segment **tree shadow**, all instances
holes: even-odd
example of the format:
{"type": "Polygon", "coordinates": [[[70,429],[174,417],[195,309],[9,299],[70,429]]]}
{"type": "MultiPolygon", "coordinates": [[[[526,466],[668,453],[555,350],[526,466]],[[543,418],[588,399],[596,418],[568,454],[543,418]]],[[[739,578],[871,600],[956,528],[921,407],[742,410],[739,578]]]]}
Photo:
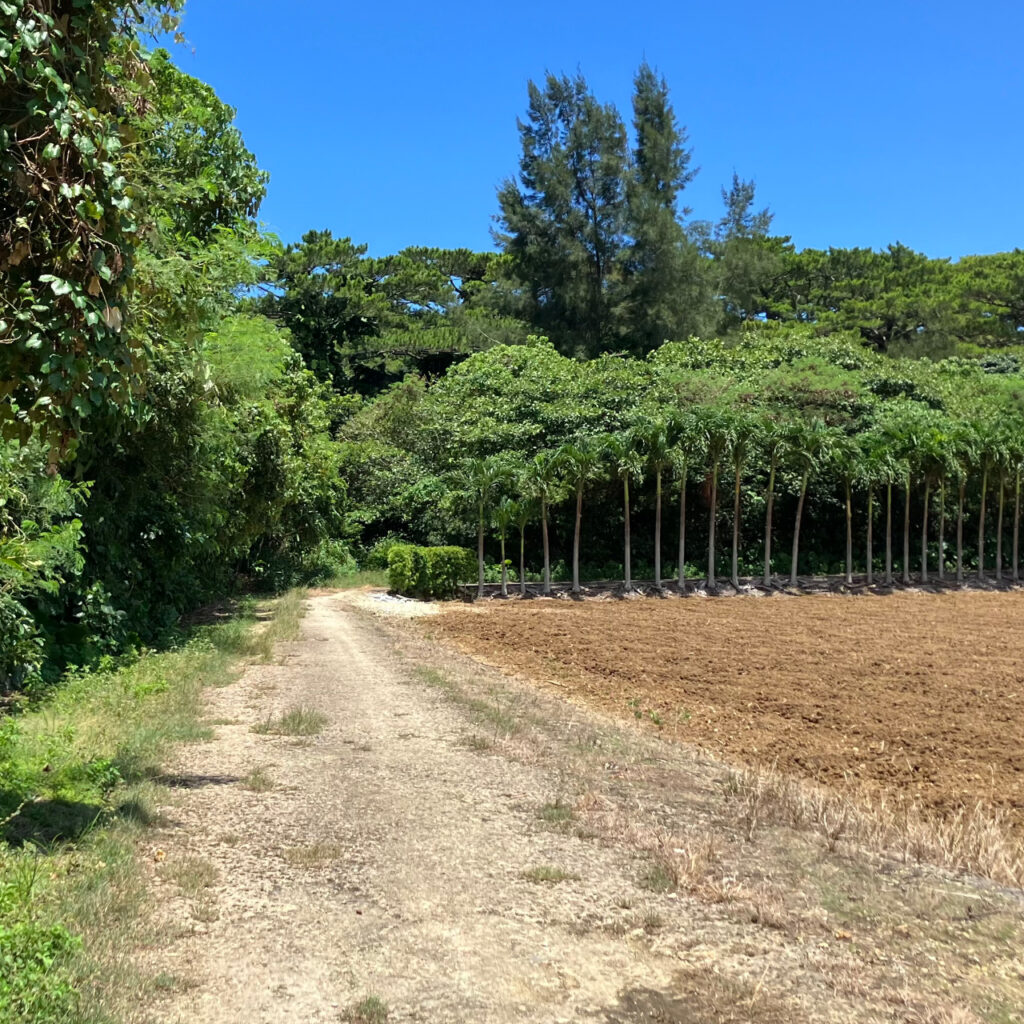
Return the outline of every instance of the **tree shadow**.
{"type": "Polygon", "coordinates": [[[88,832],[107,811],[101,804],[52,798],[35,799],[23,802],[20,794],[0,790],[0,842],[17,847],[29,845],[49,846],[58,843],[76,842],[88,832]]]}

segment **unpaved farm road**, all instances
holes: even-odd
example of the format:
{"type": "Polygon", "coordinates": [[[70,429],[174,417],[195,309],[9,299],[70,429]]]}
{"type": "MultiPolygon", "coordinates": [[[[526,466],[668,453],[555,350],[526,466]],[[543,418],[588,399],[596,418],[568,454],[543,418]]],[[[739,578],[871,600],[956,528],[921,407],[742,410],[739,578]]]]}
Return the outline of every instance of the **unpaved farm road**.
{"type": "MultiPolygon", "coordinates": [[[[898,956],[861,955],[814,898],[779,896],[763,871],[736,883],[728,853],[706,856],[712,895],[654,891],[639,884],[654,846],[706,834],[720,770],[681,753],[681,767],[624,731],[564,701],[490,683],[491,705],[443,682],[469,667],[477,682],[489,672],[448,651],[440,671],[418,669],[436,645],[405,635],[421,627],[377,620],[343,594],[312,597],[298,640],[278,646],[275,664],[250,666],[239,681],[209,693],[213,740],[183,748],[168,774],[173,787],[165,822],[147,850],[163,942],[140,957],[145,970],[160,973],[164,995],[138,1017],[163,1024],[299,1024],[351,1020],[357,1003],[372,993],[389,1006],[388,1022],[487,1024],[573,1021],[706,1023],[838,1021],[975,1021],[976,1016],[925,1016],[948,1006],[939,997],[955,982],[972,992],[973,968],[944,942],[938,960],[927,935],[904,940],[898,956]],[[254,732],[253,727],[296,706],[322,711],[328,721],[322,733],[305,739],[254,732]],[[915,975],[918,951],[941,978],[923,986],[915,975]],[[686,786],[665,785],[675,769],[685,772],[686,786]],[[520,734],[515,717],[533,725],[520,734]]],[[[807,843],[789,867],[812,888],[821,877],[844,892],[847,868],[807,843]]],[[[751,847],[734,840],[741,863],[757,862],[751,847]]],[[[891,874],[885,885],[904,894],[907,883],[891,874]]]]}

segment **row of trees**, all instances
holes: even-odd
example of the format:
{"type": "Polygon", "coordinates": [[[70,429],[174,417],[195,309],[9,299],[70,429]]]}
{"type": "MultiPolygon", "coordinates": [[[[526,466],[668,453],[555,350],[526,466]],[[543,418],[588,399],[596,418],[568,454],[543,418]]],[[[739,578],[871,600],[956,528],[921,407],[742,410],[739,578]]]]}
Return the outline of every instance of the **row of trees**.
{"type": "Polygon", "coordinates": [[[716,525],[719,515],[719,480],[724,471],[732,479],[732,585],[738,588],[742,497],[746,471],[753,461],[768,466],[764,485],[763,584],[774,584],[772,552],[777,475],[788,470],[797,495],[789,575],[790,585],[797,585],[801,525],[809,485],[841,490],[845,517],[845,580],[853,584],[855,497],[862,499],[864,528],[863,564],[868,585],[875,582],[874,530],[878,515],[884,516],[884,584],[893,584],[894,491],[902,499],[903,525],[902,583],[911,583],[911,515],[916,489],[920,510],[920,580],[928,583],[930,543],[935,542],[936,558],[931,567],[940,582],[946,578],[948,496],[955,506],[955,580],[964,582],[964,523],[968,482],[976,477],[980,505],[977,517],[977,578],[985,579],[986,505],[994,500],[996,511],[995,579],[1003,579],[1005,523],[1013,522],[1009,578],[1020,580],[1021,475],[1024,470],[1024,423],[975,426],[956,422],[939,413],[898,402],[872,431],[854,437],[820,419],[783,419],[771,412],[699,407],[619,433],[584,436],[521,462],[497,455],[468,462],[456,478],[457,486],[474,498],[478,515],[479,594],[483,596],[486,526],[495,526],[500,543],[503,594],[507,593],[506,540],[513,526],[519,530],[519,584],[525,594],[527,526],[539,521],[543,545],[543,593],[551,593],[548,523],[551,506],[573,500],[572,591],[580,592],[580,559],[584,498],[596,483],[616,479],[622,488],[624,586],[632,590],[631,485],[653,484],[654,520],[653,560],[655,588],[661,588],[663,485],[671,483],[679,498],[677,584],[685,592],[688,483],[695,479],[708,482],[707,587],[716,589],[716,525]]]}
{"type": "Polygon", "coordinates": [[[412,378],[367,404],[342,426],[343,464],[353,508],[367,544],[393,533],[425,543],[456,543],[474,528],[481,551],[490,544],[481,527],[496,509],[499,540],[518,523],[522,549],[528,531],[545,551],[546,576],[557,553],[572,563],[575,586],[584,562],[594,571],[621,572],[630,584],[636,530],[657,582],[662,578],[662,507],[670,493],[678,495],[681,570],[686,573],[686,551],[707,548],[706,577],[750,575],[758,562],[767,581],[782,568],[795,580],[799,570],[853,572],[858,566],[888,582],[900,562],[905,580],[918,557],[921,574],[946,577],[948,551],[955,551],[956,577],[1006,566],[1004,525],[1013,524],[1011,566],[1018,565],[1019,477],[1024,456],[1024,390],[1020,378],[963,358],[938,362],[893,359],[870,352],[854,334],[820,339],[811,328],[765,323],[752,326],[738,344],[692,341],[666,344],[643,360],[609,356],[585,363],[565,358],[543,342],[474,354],[430,387],[412,378]],[[722,505],[732,505],[732,565],[718,566],[722,505]],[[779,522],[787,522],[787,552],[776,549],[779,522]],[[586,546],[580,541],[583,506],[591,510],[586,546]],[[920,546],[911,543],[911,523],[920,524],[920,546]],[[965,530],[975,530],[978,544],[965,544],[965,530]],[[636,523],[638,506],[651,510],[636,523]],[[902,514],[902,559],[897,533],[902,514]]]}

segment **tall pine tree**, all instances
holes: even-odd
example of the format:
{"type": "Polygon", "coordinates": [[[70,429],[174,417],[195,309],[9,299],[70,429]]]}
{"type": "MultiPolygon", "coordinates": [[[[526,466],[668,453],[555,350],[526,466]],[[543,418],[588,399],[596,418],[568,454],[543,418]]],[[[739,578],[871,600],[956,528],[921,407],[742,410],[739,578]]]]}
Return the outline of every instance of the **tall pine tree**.
{"type": "Polygon", "coordinates": [[[627,189],[629,154],[625,127],[615,107],[597,102],[580,74],[572,78],[547,74],[543,88],[530,81],[527,121],[518,121],[522,148],[518,180],[508,178],[499,189],[498,241],[510,257],[522,304],[520,315],[547,336],[565,353],[589,356],[617,346],[620,333],[618,310],[622,297],[621,255],[627,244],[627,189]]]}
{"type": "Polygon", "coordinates": [[[635,76],[633,102],[635,147],[628,191],[628,228],[632,241],[624,253],[625,291],[622,319],[627,345],[636,353],[646,353],[666,340],[682,340],[713,325],[714,314],[705,262],[696,244],[689,238],[681,218],[691,212],[679,205],[680,194],[695,175],[685,129],[679,125],[669,99],[667,83],[645,62],[635,76]]]}

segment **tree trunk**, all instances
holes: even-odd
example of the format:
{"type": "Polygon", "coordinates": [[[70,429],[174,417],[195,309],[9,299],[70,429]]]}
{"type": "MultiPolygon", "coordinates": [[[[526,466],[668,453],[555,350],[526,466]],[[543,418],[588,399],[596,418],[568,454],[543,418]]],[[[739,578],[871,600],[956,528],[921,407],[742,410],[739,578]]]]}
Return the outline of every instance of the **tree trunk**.
{"type": "Polygon", "coordinates": [[[679,533],[678,562],[678,586],[681,593],[685,594],[686,590],[685,575],[686,568],[685,555],[686,511],[686,474],[684,469],[680,486],[680,510],[679,533]]]}
{"type": "Polygon", "coordinates": [[[478,583],[477,598],[483,598],[484,594],[485,582],[484,577],[485,573],[484,560],[484,531],[485,527],[484,518],[484,504],[482,500],[478,506],[479,515],[478,520],[478,583]]]}
{"type": "Polygon", "coordinates": [[[546,498],[542,496],[541,503],[541,514],[543,557],[543,581],[542,592],[548,596],[551,592],[551,583],[550,560],[548,525],[547,504],[546,498]]]}
{"type": "Polygon", "coordinates": [[[984,532],[986,505],[988,468],[986,464],[983,469],[981,492],[981,500],[979,520],[978,547],[978,556],[977,579],[984,582],[984,532]]]}
{"type": "Polygon", "coordinates": [[[846,585],[853,585],[853,546],[852,513],[851,486],[850,479],[845,479],[846,531],[846,585]]]}
{"type": "Polygon", "coordinates": [[[921,579],[922,583],[928,583],[928,561],[927,554],[928,532],[928,522],[930,487],[930,478],[926,476],[925,482],[921,546],[921,579]]]}
{"type": "Polygon", "coordinates": [[[741,466],[738,462],[735,467],[733,533],[732,544],[731,581],[734,588],[738,591],[739,587],[738,566],[738,554],[740,527],[741,466]]]}
{"type": "Polygon", "coordinates": [[[801,482],[801,486],[796,515],[791,564],[790,584],[796,587],[798,574],[799,535],[809,473],[805,469],[801,482]]]}
{"type": "Polygon", "coordinates": [[[576,511],[573,550],[572,583],[572,592],[576,594],[580,593],[579,565],[583,488],[582,480],[577,486],[576,503],[576,511]]]}
{"type": "Polygon", "coordinates": [[[905,504],[904,527],[903,561],[902,582],[906,585],[911,584],[910,567],[910,516],[911,482],[909,473],[905,482],[905,504]]]}
{"type": "Polygon", "coordinates": [[[874,581],[873,564],[873,501],[874,495],[873,484],[869,484],[867,502],[867,524],[866,547],[866,581],[868,585],[872,585],[874,581]]]}
{"type": "Polygon", "coordinates": [[[1018,467],[1015,482],[1015,494],[1014,517],[1012,547],[1012,578],[1014,582],[1019,581],[1019,543],[1021,496],[1021,472],[1018,467]]]}
{"type": "Polygon", "coordinates": [[[662,588],[661,577],[661,532],[662,510],[661,492],[662,488],[662,471],[660,467],[656,471],[656,511],[654,545],[654,564],[655,586],[660,592],[662,588]]]}
{"type": "Polygon", "coordinates": [[[624,493],[624,585],[627,592],[632,591],[631,566],[630,500],[629,495],[628,477],[623,477],[624,493]]]}
{"type": "Polygon", "coordinates": [[[716,459],[712,468],[712,479],[709,530],[708,565],[707,584],[708,591],[713,591],[718,588],[715,573],[715,523],[717,507],[717,487],[718,463],[716,459]]]}
{"type": "Polygon", "coordinates": [[[945,560],[945,515],[946,483],[944,473],[940,478],[939,513],[938,536],[938,567],[937,574],[940,581],[944,580],[945,568],[944,564],[945,560]]]}
{"type": "Polygon", "coordinates": [[[520,595],[525,597],[526,593],[525,566],[525,524],[520,529],[520,595]]]}
{"type": "Polygon", "coordinates": [[[961,477],[959,484],[957,530],[956,581],[958,585],[963,585],[963,530],[966,481],[961,477]]]}
{"type": "Polygon", "coordinates": [[[1000,470],[999,479],[999,490],[997,524],[996,574],[996,580],[1002,581],[1003,553],[1004,514],[1005,500],[1005,489],[1004,474],[1000,470]]]}
{"type": "Polygon", "coordinates": [[[887,484],[886,532],[885,580],[885,585],[890,586],[893,584],[892,561],[892,484],[890,480],[887,484]]]}
{"type": "Polygon", "coordinates": [[[502,597],[508,597],[507,578],[506,545],[506,534],[502,530],[500,541],[502,566],[501,581],[501,593],[502,597]]]}
{"type": "Polygon", "coordinates": [[[772,526],[774,495],[774,486],[776,470],[776,458],[773,453],[770,465],[770,469],[766,505],[764,560],[764,587],[771,587],[771,548],[772,526]]]}

